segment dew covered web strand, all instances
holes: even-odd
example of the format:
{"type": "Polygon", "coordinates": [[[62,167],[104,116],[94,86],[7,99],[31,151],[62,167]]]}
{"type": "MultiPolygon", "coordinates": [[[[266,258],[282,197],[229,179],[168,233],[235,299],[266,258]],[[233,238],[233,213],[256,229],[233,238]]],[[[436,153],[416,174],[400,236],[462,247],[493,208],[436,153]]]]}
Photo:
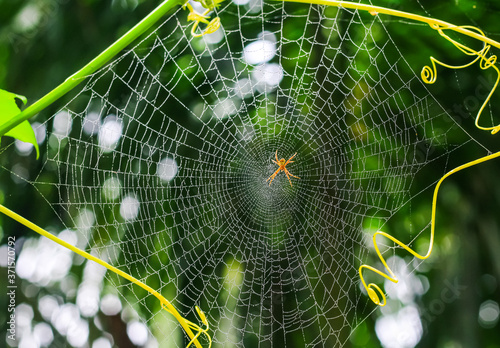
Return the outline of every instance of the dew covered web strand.
{"type": "MultiPolygon", "coordinates": [[[[71,102],[45,122],[50,131],[42,173],[32,182],[68,228],[75,229],[86,242],[83,248],[158,290],[188,319],[196,322],[195,304],[207,314],[214,346],[232,345],[288,347],[315,346],[339,347],[345,345],[353,329],[375,309],[360,284],[357,268],[369,258],[364,229],[372,224],[382,226],[420,192],[413,187],[416,180],[424,180],[423,188],[432,185],[439,177],[429,179],[417,175],[430,166],[444,175],[448,157],[464,144],[477,143],[452,121],[414,72],[396,46],[380,18],[352,11],[293,4],[251,2],[239,5],[227,1],[217,10],[223,29],[201,38],[192,38],[186,12],[179,9],[146,39],[92,76],[71,102]],[[278,174],[270,186],[265,180],[278,168],[273,160],[277,149],[279,159],[298,154],[286,168],[301,179],[292,178],[293,188],[283,172],[278,174]],[[466,134],[467,141],[457,146],[447,140],[450,130],[466,134]],[[92,216],[84,228],[77,222],[82,213],[92,216]]],[[[162,346],[184,347],[189,341],[174,318],[164,311],[153,296],[108,273],[106,280],[116,287],[125,302],[136,310],[162,346]]]]}

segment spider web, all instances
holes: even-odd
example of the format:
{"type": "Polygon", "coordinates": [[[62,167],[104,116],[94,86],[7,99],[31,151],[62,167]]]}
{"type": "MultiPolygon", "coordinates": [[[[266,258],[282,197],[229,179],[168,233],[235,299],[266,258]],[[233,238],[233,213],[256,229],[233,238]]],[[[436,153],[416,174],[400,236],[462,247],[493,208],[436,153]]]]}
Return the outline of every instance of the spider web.
{"type": "MultiPolygon", "coordinates": [[[[178,10],[145,39],[90,77],[72,101],[46,120],[48,132],[41,173],[31,182],[50,205],[66,228],[76,230],[88,251],[146,283],[166,297],[187,318],[197,323],[193,306],[197,305],[206,313],[214,346],[313,347],[340,347],[347,345],[353,330],[376,309],[359,283],[358,266],[375,261],[369,239],[372,232],[411,212],[411,199],[426,192],[439,177],[426,174],[447,172],[449,158],[466,145],[486,150],[454,121],[416,74],[422,66],[410,66],[390,34],[392,30],[377,16],[347,10],[295,4],[252,2],[225,2],[217,11],[223,26],[217,33],[193,39],[185,10],[178,10]],[[278,168],[272,161],[277,150],[278,158],[296,157],[286,168],[297,177],[290,185],[284,173],[279,173],[270,186],[266,180],[278,168]],[[90,216],[84,229],[78,219],[82,212],[90,216]]],[[[163,311],[154,297],[108,272],[106,279],[140,315],[162,347],[185,347],[189,341],[174,317],[163,311]]],[[[407,240],[426,237],[427,220],[407,240]]]]}

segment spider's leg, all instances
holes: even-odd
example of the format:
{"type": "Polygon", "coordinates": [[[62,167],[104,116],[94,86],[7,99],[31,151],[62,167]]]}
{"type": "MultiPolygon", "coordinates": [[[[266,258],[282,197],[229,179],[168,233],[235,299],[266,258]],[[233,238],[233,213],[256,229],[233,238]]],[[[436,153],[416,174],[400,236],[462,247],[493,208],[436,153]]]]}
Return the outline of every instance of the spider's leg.
{"type": "Polygon", "coordinates": [[[269,183],[269,187],[270,186],[275,177],[275,175],[274,175],[269,183]]]}
{"type": "Polygon", "coordinates": [[[276,161],[279,162],[278,156],[277,155],[277,151],[279,150],[276,150],[275,157],[276,157],[276,161]]]}
{"type": "Polygon", "coordinates": [[[274,177],[276,174],[276,172],[272,174],[266,181],[266,182],[273,178],[274,178],[274,177]]]}
{"type": "Polygon", "coordinates": [[[271,181],[270,179],[269,185],[269,187],[276,176],[278,174],[276,173],[272,175],[272,179],[270,176],[271,181]]]}
{"type": "Polygon", "coordinates": [[[293,187],[289,174],[288,169],[287,171],[285,167],[284,171],[288,179],[291,186],[292,187],[293,187]]]}
{"type": "Polygon", "coordinates": [[[301,178],[292,174],[287,170],[285,171],[291,176],[299,179],[301,178]]]}
{"type": "Polygon", "coordinates": [[[280,169],[280,168],[274,172],[266,181],[266,182],[270,180],[272,181],[268,184],[270,185],[276,175],[279,173],[280,169]]]}
{"type": "Polygon", "coordinates": [[[271,160],[278,165],[279,167],[280,165],[280,164],[274,160],[271,160]]]}
{"type": "Polygon", "coordinates": [[[295,154],[291,156],[285,164],[285,165],[291,162],[294,162],[290,160],[292,159],[297,155],[297,151],[295,154]]]}

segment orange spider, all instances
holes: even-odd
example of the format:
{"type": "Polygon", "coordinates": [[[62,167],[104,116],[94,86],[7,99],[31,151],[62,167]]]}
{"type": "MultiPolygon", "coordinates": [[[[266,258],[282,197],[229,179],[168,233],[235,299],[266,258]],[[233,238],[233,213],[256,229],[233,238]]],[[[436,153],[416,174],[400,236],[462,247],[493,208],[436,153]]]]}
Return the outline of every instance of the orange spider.
{"type": "Polygon", "coordinates": [[[290,179],[290,176],[300,179],[299,177],[292,174],[286,169],[286,165],[289,163],[293,163],[295,161],[290,161],[296,156],[297,152],[292,156],[286,162],[284,158],[278,160],[277,151],[276,149],[276,155],[275,153],[276,161],[272,160],[280,167],[266,180],[266,182],[270,180],[269,185],[269,187],[276,176],[280,171],[284,171],[289,181],[291,186],[293,187],[292,183],[290,179]]]}

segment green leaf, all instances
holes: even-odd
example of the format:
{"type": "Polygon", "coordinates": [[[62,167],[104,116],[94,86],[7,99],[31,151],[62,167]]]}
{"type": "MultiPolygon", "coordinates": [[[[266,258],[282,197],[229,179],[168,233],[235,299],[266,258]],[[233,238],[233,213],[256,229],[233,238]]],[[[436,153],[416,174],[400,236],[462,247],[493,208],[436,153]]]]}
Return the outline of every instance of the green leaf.
{"type": "MultiPolygon", "coordinates": [[[[21,112],[19,108],[16,103],[16,98],[21,100],[24,104],[28,103],[26,97],[5,91],[0,89],[0,125],[4,123],[8,120],[12,118],[21,112]]],[[[38,160],[39,156],[39,149],[33,129],[27,120],[7,132],[5,135],[19,140],[25,142],[33,144],[36,150],[38,160]]]]}

